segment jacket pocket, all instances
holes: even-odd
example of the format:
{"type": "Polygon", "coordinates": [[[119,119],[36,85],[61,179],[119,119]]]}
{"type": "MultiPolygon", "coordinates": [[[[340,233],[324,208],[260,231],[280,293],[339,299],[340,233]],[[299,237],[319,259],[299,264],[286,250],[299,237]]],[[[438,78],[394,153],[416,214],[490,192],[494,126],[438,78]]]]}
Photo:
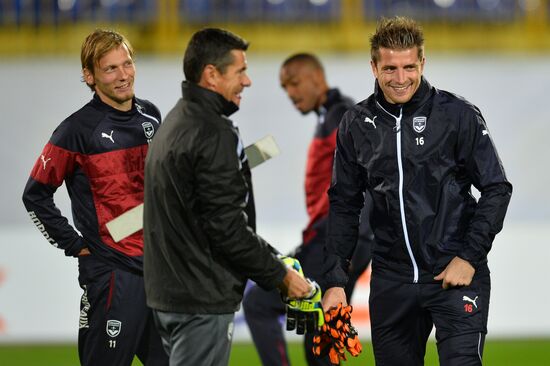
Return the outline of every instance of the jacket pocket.
{"type": "Polygon", "coordinates": [[[455,255],[461,250],[464,244],[464,240],[471,218],[473,215],[476,204],[475,200],[467,193],[462,192],[459,184],[453,179],[442,187],[440,199],[437,212],[430,237],[429,243],[435,243],[439,253],[455,255]]]}

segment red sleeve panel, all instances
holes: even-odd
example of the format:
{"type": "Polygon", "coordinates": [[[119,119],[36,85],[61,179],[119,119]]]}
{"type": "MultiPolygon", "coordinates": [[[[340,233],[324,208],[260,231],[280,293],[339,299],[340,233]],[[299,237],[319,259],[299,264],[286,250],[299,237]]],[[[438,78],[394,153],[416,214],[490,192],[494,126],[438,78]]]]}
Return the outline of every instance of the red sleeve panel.
{"type": "Polygon", "coordinates": [[[61,148],[52,144],[51,142],[48,142],[44,148],[41,155],[37,160],[30,174],[32,178],[38,182],[56,187],[60,186],[67,175],[71,175],[74,170],[75,161],[78,154],[61,148]]]}
{"type": "Polygon", "coordinates": [[[79,154],[67,150],[55,145],[50,141],[46,145],[33,167],[23,194],[23,201],[32,221],[49,243],[58,248],[63,249],[68,256],[76,256],[85,245],[80,236],[69,223],[67,218],[63,216],[55,204],[53,198],[54,194],[57,189],[69,175],[73,174],[79,154]]]}
{"type": "Polygon", "coordinates": [[[306,230],[310,229],[315,222],[328,214],[329,204],[328,196],[327,192],[331,184],[332,167],[336,142],[337,129],[334,129],[331,134],[325,137],[315,137],[311,142],[308,151],[305,180],[306,206],[309,218],[309,222],[306,230]]]}

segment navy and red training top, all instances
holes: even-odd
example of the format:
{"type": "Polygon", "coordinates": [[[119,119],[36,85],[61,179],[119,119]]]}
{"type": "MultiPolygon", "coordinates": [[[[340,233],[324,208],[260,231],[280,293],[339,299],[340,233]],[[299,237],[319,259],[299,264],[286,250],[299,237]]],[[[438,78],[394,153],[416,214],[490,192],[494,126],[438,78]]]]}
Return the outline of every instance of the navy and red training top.
{"type": "Polygon", "coordinates": [[[354,105],[354,101],[350,98],[342,95],[337,88],[327,91],[327,100],[316,112],[318,115],[318,121],[314,136],[309,145],[307,157],[305,179],[306,206],[309,219],[308,225],[303,232],[303,241],[306,245],[317,233],[316,227],[323,224],[328,215],[329,205],[329,201],[327,193],[331,183],[332,170],[334,154],[336,147],[336,139],[338,127],[343,114],[354,105]]]}
{"type": "Polygon", "coordinates": [[[116,243],[104,226],[107,222],[143,202],[144,166],[149,143],[159,126],[161,118],[158,108],[148,101],[134,98],[132,109],[126,112],[117,110],[102,102],[95,94],[93,99],[83,107],[63,121],[56,129],[34,165],[24,191],[23,200],[32,220],[51,244],[65,251],[67,256],[77,256],[81,249],[88,248],[92,254],[120,268],[142,273],[143,235],[142,230],[116,243]],[[53,202],[53,194],[64,181],[71,199],[74,229],[53,202]]]}

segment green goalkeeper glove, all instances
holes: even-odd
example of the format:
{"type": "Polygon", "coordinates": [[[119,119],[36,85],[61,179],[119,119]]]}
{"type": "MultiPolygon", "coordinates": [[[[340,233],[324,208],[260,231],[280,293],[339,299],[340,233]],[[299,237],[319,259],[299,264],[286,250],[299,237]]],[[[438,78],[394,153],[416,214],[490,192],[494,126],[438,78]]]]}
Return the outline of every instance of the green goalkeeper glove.
{"type": "Polygon", "coordinates": [[[324,313],[321,305],[322,293],[319,286],[316,282],[308,280],[312,286],[312,293],[306,298],[298,300],[292,300],[288,299],[285,301],[287,305],[287,319],[286,330],[292,330],[296,329],[296,334],[304,334],[307,332],[313,332],[319,328],[324,324],[324,313]]]}
{"type": "Polygon", "coordinates": [[[287,268],[292,268],[298,272],[303,278],[304,274],[300,263],[296,258],[285,256],[279,256],[279,257],[283,262],[287,268]]]}

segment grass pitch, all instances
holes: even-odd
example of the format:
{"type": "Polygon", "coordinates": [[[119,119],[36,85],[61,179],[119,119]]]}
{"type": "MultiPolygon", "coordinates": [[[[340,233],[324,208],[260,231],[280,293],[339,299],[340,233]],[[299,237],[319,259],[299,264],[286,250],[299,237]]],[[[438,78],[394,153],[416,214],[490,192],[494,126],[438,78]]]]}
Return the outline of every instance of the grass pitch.
{"type": "MultiPolygon", "coordinates": [[[[550,365],[550,339],[493,340],[489,339],[486,343],[484,355],[484,366],[545,366],[550,365]]],[[[79,364],[76,345],[0,345],[0,365],[5,366],[74,366],[79,364]]],[[[229,366],[262,366],[253,345],[249,343],[234,343],[229,366]]],[[[345,365],[356,366],[374,366],[371,344],[365,341],[363,352],[358,358],[349,358],[345,365]]],[[[293,366],[306,366],[302,345],[298,343],[289,343],[289,350],[293,366]]],[[[431,341],[428,346],[425,362],[425,366],[434,366],[438,365],[436,345],[431,341]]],[[[143,365],[136,359],[132,366],[143,365]]]]}

